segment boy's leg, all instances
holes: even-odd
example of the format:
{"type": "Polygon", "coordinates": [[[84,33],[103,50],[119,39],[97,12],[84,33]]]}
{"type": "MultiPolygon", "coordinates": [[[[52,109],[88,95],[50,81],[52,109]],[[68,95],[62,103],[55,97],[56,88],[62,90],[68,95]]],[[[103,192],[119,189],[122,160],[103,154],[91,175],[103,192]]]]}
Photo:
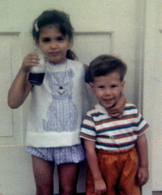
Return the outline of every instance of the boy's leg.
{"type": "Polygon", "coordinates": [[[136,174],[137,176],[138,164],[138,157],[137,152],[135,147],[133,150],[129,152],[130,153],[126,155],[125,164],[123,168],[118,187],[119,187],[119,193],[122,195],[140,195],[140,187],[138,186],[137,179],[136,174]]]}
{"type": "MultiPolygon", "coordinates": [[[[97,154],[101,172],[103,177],[105,180],[107,184],[108,192],[107,190],[107,195],[118,195],[116,194],[125,195],[140,195],[140,189],[136,181],[136,177],[138,165],[138,159],[137,152],[135,148],[131,148],[130,150],[115,152],[108,151],[98,150],[98,154],[97,154]]],[[[87,193],[88,195],[92,195],[92,193],[87,193]]]]}
{"type": "Polygon", "coordinates": [[[49,161],[46,161],[38,157],[32,155],[32,159],[33,169],[35,179],[36,187],[36,195],[53,195],[53,177],[54,167],[54,163],[49,161]]]}
{"type": "Polygon", "coordinates": [[[58,165],[59,182],[60,188],[60,193],[58,194],[63,195],[75,195],[76,193],[76,188],[79,172],[79,163],[68,163],[66,164],[62,164],[58,165]]]}

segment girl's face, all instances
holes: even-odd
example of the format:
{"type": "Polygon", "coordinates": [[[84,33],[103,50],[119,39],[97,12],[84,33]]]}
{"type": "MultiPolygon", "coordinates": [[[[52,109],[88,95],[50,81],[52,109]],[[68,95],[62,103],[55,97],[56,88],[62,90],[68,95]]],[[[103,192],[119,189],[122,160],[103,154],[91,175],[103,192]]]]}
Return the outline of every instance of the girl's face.
{"type": "Polygon", "coordinates": [[[118,101],[124,88],[124,85],[125,81],[120,81],[120,76],[118,72],[113,72],[109,74],[104,76],[95,77],[93,83],[90,83],[91,89],[92,91],[96,96],[100,104],[108,111],[109,109],[110,108],[115,105],[118,101]]]}
{"type": "Polygon", "coordinates": [[[53,25],[49,25],[45,27],[44,27],[41,29],[39,39],[37,44],[40,49],[44,55],[48,58],[49,62],[54,63],[58,63],[56,64],[62,63],[66,61],[66,54],[68,50],[71,45],[71,40],[69,40],[68,36],[63,36],[58,29],[58,28],[53,25]]]}

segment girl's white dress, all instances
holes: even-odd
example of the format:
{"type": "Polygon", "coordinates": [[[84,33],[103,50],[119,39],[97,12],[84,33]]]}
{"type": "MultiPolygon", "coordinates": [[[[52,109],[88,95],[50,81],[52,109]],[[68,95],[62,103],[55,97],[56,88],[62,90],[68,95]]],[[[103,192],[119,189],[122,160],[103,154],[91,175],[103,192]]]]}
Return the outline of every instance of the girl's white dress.
{"type": "Polygon", "coordinates": [[[58,147],[63,147],[76,145],[81,143],[79,136],[82,121],[89,107],[87,92],[86,84],[84,81],[84,76],[85,72],[83,64],[77,61],[69,60],[62,64],[48,64],[46,71],[43,83],[41,86],[34,86],[32,92],[31,101],[27,126],[26,141],[26,146],[45,148],[58,147]],[[64,91],[62,95],[59,92],[59,87],[62,86],[64,91]],[[49,65],[50,69],[48,67],[49,65]]]}

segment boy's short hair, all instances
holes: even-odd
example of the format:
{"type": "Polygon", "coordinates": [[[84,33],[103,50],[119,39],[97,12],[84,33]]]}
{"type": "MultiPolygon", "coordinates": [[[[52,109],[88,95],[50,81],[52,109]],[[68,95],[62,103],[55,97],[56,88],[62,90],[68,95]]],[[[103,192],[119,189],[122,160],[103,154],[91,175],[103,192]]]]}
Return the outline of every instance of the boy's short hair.
{"type": "Polygon", "coordinates": [[[115,72],[117,71],[120,75],[120,81],[123,81],[125,75],[127,71],[127,67],[125,63],[121,60],[118,58],[114,56],[105,54],[106,55],[101,55],[96,58],[90,62],[90,64],[86,72],[85,76],[85,80],[87,83],[92,82],[94,82],[94,79],[95,77],[104,76],[111,73],[115,71],[115,72]]]}

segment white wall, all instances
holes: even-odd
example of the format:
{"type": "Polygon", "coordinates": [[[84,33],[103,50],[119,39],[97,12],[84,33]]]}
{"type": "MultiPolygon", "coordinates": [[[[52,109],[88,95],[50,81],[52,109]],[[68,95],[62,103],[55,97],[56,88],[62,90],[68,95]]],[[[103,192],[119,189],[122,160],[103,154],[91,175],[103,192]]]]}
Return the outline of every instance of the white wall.
{"type": "Polygon", "coordinates": [[[152,155],[150,157],[151,161],[152,183],[152,190],[157,191],[162,191],[162,165],[161,167],[162,157],[161,153],[162,147],[162,133],[161,129],[162,115],[162,61],[161,57],[162,51],[162,30],[161,32],[162,26],[162,1],[158,0],[152,1],[154,0],[146,0],[146,20],[145,41],[144,64],[144,85],[143,102],[143,106],[144,114],[146,118],[150,123],[149,146],[149,150],[152,151],[152,155]]]}
{"type": "MultiPolygon", "coordinates": [[[[162,176],[162,172],[160,164],[162,160],[159,152],[162,148],[161,120],[162,114],[161,94],[162,74],[161,68],[162,34],[162,5],[161,0],[131,0],[127,1],[117,0],[45,0],[0,0],[0,27],[1,67],[0,71],[1,79],[5,74],[2,67],[5,69],[8,65],[12,64],[12,70],[6,69],[7,74],[13,75],[9,80],[1,82],[1,96],[5,100],[7,89],[4,90],[2,86],[6,83],[8,89],[11,81],[16,74],[21,64],[23,57],[28,53],[36,49],[29,32],[33,19],[37,17],[41,12],[47,9],[57,9],[62,10],[70,14],[71,21],[74,27],[76,32],[89,32],[88,37],[95,32],[106,33],[108,44],[107,51],[120,57],[129,65],[126,81],[126,89],[125,94],[128,101],[132,102],[138,105],[144,116],[151,126],[147,133],[149,145],[150,169],[151,170],[149,183],[144,187],[143,194],[150,195],[152,190],[162,190],[161,184],[162,176]],[[9,48],[10,43],[13,57],[9,60],[10,54],[6,52],[9,48]],[[13,36],[15,37],[13,43],[13,36]]],[[[1,101],[1,110],[0,115],[3,115],[5,109],[7,114],[14,116],[5,121],[8,124],[13,124],[12,130],[3,125],[3,130],[0,128],[0,155],[4,159],[0,161],[1,165],[0,170],[2,174],[0,176],[0,194],[11,195],[15,188],[20,182],[20,186],[26,185],[25,190],[31,189],[30,194],[34,193],[35,190],[30,157],[31,156],[23,152],[23,148],[29,99],[25,103],[23,107],[16,111],[7,110],[7,103],[1,101]],[[6,188],[7,182],[10,183],[11,188],[6,188]],[[18,174],[14,181],[13,177],[17,172],[18,174]],[[23,179],[20,179],[18,175],[22,175],[23,179]],[[4,170],[8,171],[6,175],[4,170]],[[16,166],[18,163],[19,167],[16,166]]],[[[79,193],[85,190],[84,176],[85,170],[82,168],[79,185],[79,193]]],[[[83,60],[87,63],[92,56],[87,55],[83,60]]],[[[16,193],[22,195],[22,190],[16,193]]],[[[56,186],[57,186],[57,180],[55,176],[56,186]]],[[[82,56],[81,50],[79,56],[82,56]]],[[[58,193],[58,187],[55,192],[58,193]]],[[[74,48],[78,51],[80,49],[74,48]]]]}

